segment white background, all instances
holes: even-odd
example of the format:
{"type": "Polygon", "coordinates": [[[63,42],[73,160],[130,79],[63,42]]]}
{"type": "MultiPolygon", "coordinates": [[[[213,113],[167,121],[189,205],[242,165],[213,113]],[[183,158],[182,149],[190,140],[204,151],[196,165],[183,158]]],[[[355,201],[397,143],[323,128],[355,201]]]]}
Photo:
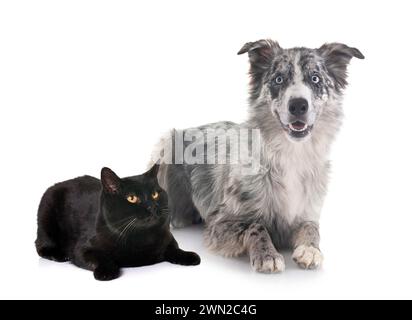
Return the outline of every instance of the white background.
{"type": "Polygon", "coordinates": [[[412,177],[411,134],[412,108],[411,103],[411,44],[409,32],[412,28],[409,1],[159,1],[14,1],[0,1],[0,137],[1,141],[0,208],[0,298],[77,298],[184,299],[383,298],[412,298],[412,238],[411,181],[412,177]],[[202,245],[201,228],[173,231],[182,248],[197,251],[203,258],[201,266],[191,268],[166,264],[126,270],[121,278],[108,284],[95,281],[91,273],[67,264],[59,264],[39,259],[34,248],[37,206],[44,190],[53,183],[84,174],[98,175],[102,166],[110,166],[121,176],[136,175],[145,170],[153,146],[162,133],[173,127],[183,128],[221,120],[243,121],[247,115],[247,56],[236,56],[237,52],[245,42],[271,37],[285,47],[300,46],[317,47],[326,42],[338,41],[360,48],[367,60],[352,60],[345,102],[346,121],[332,151],[333,168],[328,195],[321,220],[322,248],[326,259],[322,270],[315,272],[297,270],[287,253],[287,270],[281,275],[262,275],[253,273],[246,259],[225,259],[207,252],[202,245]]]}

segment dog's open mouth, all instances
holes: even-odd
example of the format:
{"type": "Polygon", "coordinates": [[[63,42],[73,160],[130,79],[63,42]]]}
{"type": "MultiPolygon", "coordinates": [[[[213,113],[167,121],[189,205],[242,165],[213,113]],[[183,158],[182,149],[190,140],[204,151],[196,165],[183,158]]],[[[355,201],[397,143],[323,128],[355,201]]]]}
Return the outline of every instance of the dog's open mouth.
{"type": "Polygon", "coordinates": [[[309,125],[305,123],[300,121],[296,121],[296,122],[291,123],[287,126],[285,126],[286,131],[287,129],[288,134],[294,138],[303,138],[307,136],[311,131],[313,127],[313,125],[309,126],[309,125]]]}

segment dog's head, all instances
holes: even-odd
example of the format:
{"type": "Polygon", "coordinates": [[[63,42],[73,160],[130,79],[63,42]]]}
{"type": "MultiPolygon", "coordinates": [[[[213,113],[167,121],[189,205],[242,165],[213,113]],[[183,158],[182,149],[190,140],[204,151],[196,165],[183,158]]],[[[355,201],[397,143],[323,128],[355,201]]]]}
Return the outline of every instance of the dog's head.
{"type": "Polygon", "coordinates": [[[251,86],[251,100],[255,102],[261,100],[268,102],[271,114],[277,119],[288,136],[294,140],[300,141],[309,136],[325,106],[333,99],[340,94],[347,84],[347,66],[353,57],[364,59],[363,54],[357,49],[338,43],[326,44],[318,49],[299,48],[287,49],[282,49],[277,42],[270,40],[259,40],[261,41],[246,43],[238,54],[248,53],[250,62],[251,86]]]}

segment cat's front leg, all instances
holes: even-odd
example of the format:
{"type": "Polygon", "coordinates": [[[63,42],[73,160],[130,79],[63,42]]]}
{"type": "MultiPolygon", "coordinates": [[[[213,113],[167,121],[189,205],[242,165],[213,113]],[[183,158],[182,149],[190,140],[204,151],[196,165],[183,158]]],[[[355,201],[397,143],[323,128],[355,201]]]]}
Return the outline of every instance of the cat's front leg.
{"type": "Polygon", "coordinates": [[[167,247],[164,258],[165,258],[165,261],[175,264],[184,265],[186,266],[199,265],[201,261],[201,258],[195,253],[182,250],[178,247],[177,243],[174,239],[171,244],[167,247]]]}
{"type": "Polygon", "coordinates": [[[319,227],[317,223],[313,222],[304,222],[296,227],[293,233],[292,243],[294,250],[292,258],[302,269],[318,269],[321,265],[323,260],[323,256],[319,248],[320,237],[319,234],[319,227]]]}
{"type": "Polygon", "coordinates": [[[103,281],[108,281],[116,279],[120,276],[120,268],[118,268],[115,264],[111,263],[102,263],[104,264],[99,264],[95,270],[94,271],[94,277],[96,280],[103,281]]]}
{"type": "Polygon", "coordinates": [[[101,281],[108,281],[116,279],[120,276],[120,269],[113,259],[111,259],[108,255],[101,251],[95,249],[85,248],[83,251],[83,257],[85,262],[89,267],[93,271],[95,279],[101,281]]]}

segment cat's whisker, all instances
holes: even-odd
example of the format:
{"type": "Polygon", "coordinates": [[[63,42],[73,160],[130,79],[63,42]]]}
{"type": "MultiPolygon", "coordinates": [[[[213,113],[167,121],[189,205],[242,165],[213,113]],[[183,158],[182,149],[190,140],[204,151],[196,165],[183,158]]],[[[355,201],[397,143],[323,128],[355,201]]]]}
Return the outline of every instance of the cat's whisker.
{"type": "Polygon", "coordinates": [[[125,226],[129,223],[135,218],[132,217],[127,218],[123,223],[122,223],[120,227],[124,227],[125,226]]]}
{"type": "Polygon", "coordinates": [[[120,233],[119,238],[118,236],[118,241],[121,240],[121,239],[126,232],[129,227],[138,219],[136,218],[132,219],[128,222],[128,223],[123,229],[120,233]]]}
{"type": "Polygon", "coordinates": [[[122,242],[121,242],[122,244],[125,243],[129,233],[135,229],[136,229],[136,220],[137,220],[136,218],[134,222],[133,220],[133,222],[128,228],[122,238],[122,242]]]}
{"type": "Polygon", "coordinates": [[[132,219],[132,217],[129,222],[127,224],[123,229],[121,233],[120,232],[120,237],[122,237],[127,230],[132,224],[136,219],[137,218],[132,219]]]}
{"type": "Polygon", "coordinates": [[[125,237],[129,229],[133,226],[137,219],[138,218],[135,218],[131,220],[123,230],[120,234],[118,240],[118,241],[122,242],[122,241],[125,237]]]}
{"type": "Polygon", "coordinates": [[[127,217],[125,218],[124,218],[115,222],[111,222],[106,224],[106,228],[107,228],[116,233],[118,233],[120,229],[126,225],[126,224],[130,222],[132,218],[128,217],[127,217]]]}
{"type": "Polygon", "coordinates": [[[126,225],[133,219],[129,217],[126,218],[122,219],[114,223],[108,223],[106,226],[108,229],[117,234],[121,233],[121,232],[126,225]]]}

